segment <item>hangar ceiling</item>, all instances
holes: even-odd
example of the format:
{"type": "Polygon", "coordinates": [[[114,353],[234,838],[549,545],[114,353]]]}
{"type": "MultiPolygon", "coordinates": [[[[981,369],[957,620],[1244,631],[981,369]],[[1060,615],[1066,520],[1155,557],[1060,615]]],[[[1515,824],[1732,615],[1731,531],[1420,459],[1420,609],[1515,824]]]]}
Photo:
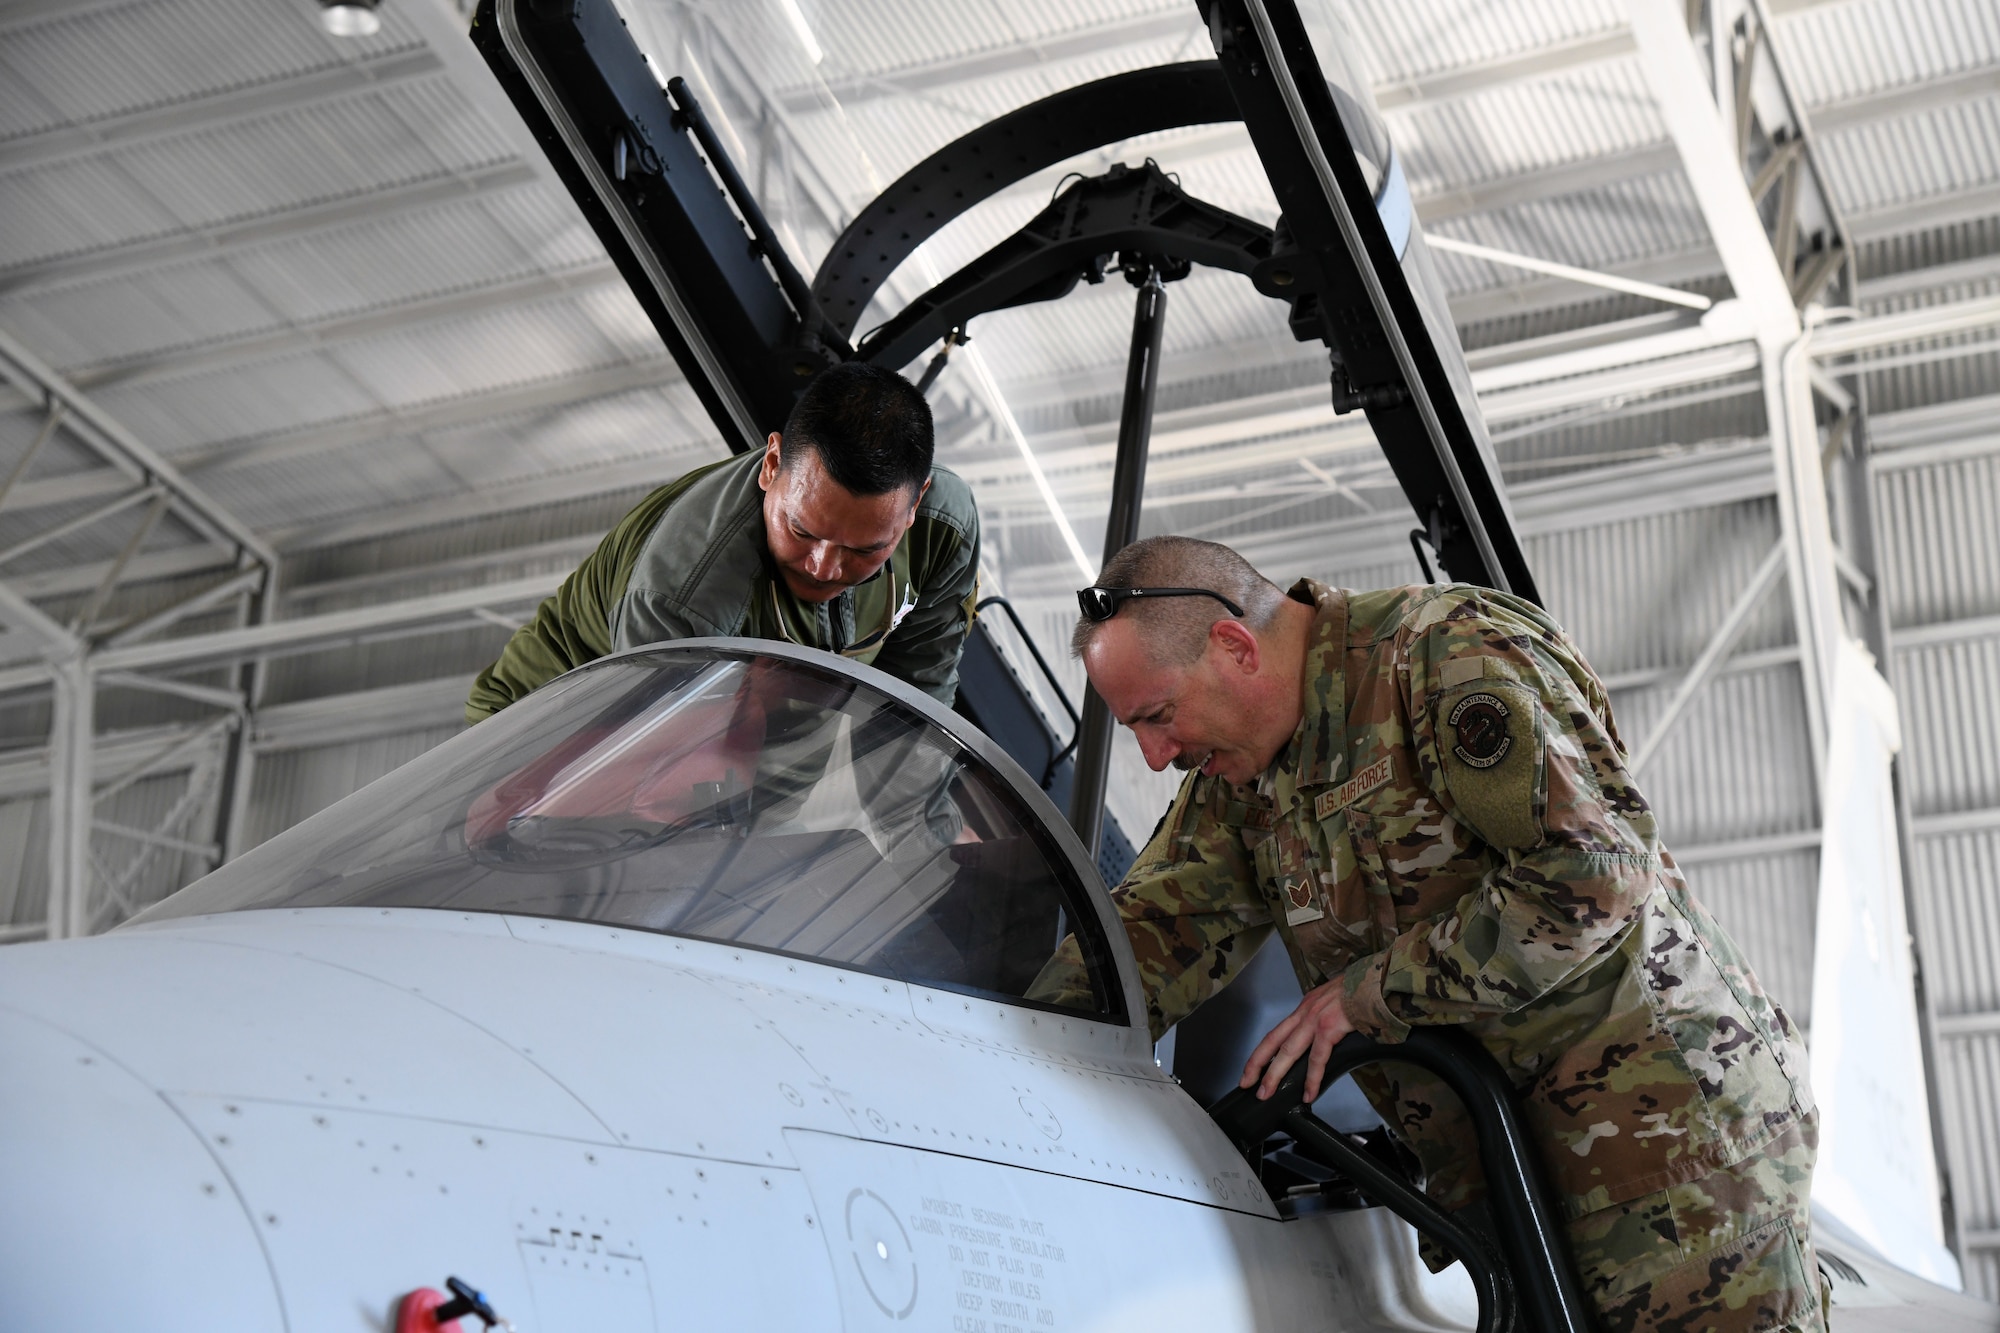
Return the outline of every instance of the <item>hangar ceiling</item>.
{"type": "MultiPolygon", "coordinates": [[[[338,40],[319,31],[309,4],[165,3],[1,6],[0,325],[231,511],[288,552],[623,490],[714,448],[709,431],[598,246],[463,40],[445,0],[391,2],[379,36],[338,40]]],[[[1723,295],[1722,264],[1642,77],[1620,4],[1358,4],[1353,22],[1427,228],[1435,234],[1581,267],[1723,295]]],[[[758,5],[631,5],[641,42],[706,85],[774,217],[809,266],[844,220],[905,165],[981,120],[1069,83],[1206,51],[1191,5],[931,5],[809,4],[823,60],[813,64],[777,0],[758,5]]],[[[1982,4],[1790,3],[1773,17],[1777,46],[1806,105],[1837,204],[1864,255],[1864,277],[1911,292],[1910,262],[1969,248],[2000,200],[1996,25],[1982,4]]],[[[994,316],[974,334],[1038,451],[1088,446],[1115,406],[1127,312],[1119,291],[1099,288],[1049,311],[994,316]]],[[[1266,302],[1229,275],[1199,275],[1174,292],[1163,407],[1174,411],[1316,386],[1322,372],[1309,351],[1282,343],[1266,302]]],[[[1470,346],[1637,318],[1626,336],[1686,320],[1674,308],[1446,253],[1439,258],[1470,346]]],[[[1276,210],[1238,128],[1203,127],[1124,146],[1103,159],[1156,156],[1203,198],[1266,219],[1276,210]]],[[[1059,169],[969,217],[919,257],[948,270],[1045,202],[1059,169]]],[[[1350,488],[1301,473],[1257,481],[1300,493],[1280,522],[1313,525],[1355,510],[1384,470],[1362,457],[1350,488]]],[[[1204,476],[1244,484],[1232,450],[1211,448],[1174,500],[1228,536],[1231,496],[1202,501],[1204,476]]],[[[1056,456],[1078,475],[1064,501],[1080,527],[1096,516],[1109,464],[1056,456]]],[[[1522,480],[1550,473],[1543,431],[1516,435],[1502,455],[1522,480]]],[[[38,424],[17,410],[4,423],[10,445],[38,424]]],[[[82,504],[78,486],[44,493],[82,504]]]]}

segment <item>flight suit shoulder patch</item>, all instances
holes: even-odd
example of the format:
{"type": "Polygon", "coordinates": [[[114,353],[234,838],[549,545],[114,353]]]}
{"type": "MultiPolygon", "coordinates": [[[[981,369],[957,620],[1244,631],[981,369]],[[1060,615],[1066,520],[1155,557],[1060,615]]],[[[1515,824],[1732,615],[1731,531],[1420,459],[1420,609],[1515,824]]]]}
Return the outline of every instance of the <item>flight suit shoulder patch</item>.
{"type": "Polygon", "coordinates": [[[1513,681],[1483,679],[1446,693],[1436,705],[1435,734],[1446,786],[1464,822],[1494,847],[1526,849],[1541,842],[1542,772],[1540,710],[1535,692],[1513,681]]]}

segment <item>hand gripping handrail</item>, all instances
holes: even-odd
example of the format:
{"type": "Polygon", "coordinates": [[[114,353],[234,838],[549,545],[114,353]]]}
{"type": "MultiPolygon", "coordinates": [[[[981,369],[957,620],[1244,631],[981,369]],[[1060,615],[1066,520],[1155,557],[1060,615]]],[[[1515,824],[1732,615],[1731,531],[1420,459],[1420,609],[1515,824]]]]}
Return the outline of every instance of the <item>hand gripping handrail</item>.
{"type": "Polygon", "coordinates": [[[1334,1046],[1324,1077],[1327,1083],[1369,1063],[1390,1062],[1412,1064],[1440,1077],[1462,1101],[1472,1122],[1487,1186],[1491,1227],[1467,1214],[1452,1215],[1319,1119],[1303,1101],[1304,1060],[1293,1065],[1270,1100],[1258,1100],[1254,1088],[1231,1091],[1210,1107],[1210,1114],[1247,1156],[1280,1129],[1339,1168],[1365,1196],[1384,1206],[1440,1243],[1465,1265],[1479,1297],[1479,1333],[1587,1333],[1592,1325],[1537,1158],[1516,1111],[1514,1090],[1497,1063],[1471,1035],[1455,1029],[1416,1028],[1402,1042],[1390,1044],[1355,1033],[1334,1046]]]}

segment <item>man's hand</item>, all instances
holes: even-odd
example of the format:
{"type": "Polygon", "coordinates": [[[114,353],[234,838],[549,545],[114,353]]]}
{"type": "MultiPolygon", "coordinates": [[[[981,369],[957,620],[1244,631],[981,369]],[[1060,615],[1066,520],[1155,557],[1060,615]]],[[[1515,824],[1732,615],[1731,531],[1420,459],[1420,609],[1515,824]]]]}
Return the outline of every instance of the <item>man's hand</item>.
{"type": "Polygon", "coordinates": [[[1344,1012],[1344,983],[1337,977],[1308,993],[1297,1008],[1266,1035],[1250,1056],[1239,1085],[1246,1088],[1259,1083],[1257,1097],[1267,1101],[1275,1092],[1282,1078],[1302,1053],[1310,1051],[1304,1094],[1305,1104],[1311,1104],[1321,1092],[1321,1083],[1333,1046],[1354,1030],[1344,1012]]]}

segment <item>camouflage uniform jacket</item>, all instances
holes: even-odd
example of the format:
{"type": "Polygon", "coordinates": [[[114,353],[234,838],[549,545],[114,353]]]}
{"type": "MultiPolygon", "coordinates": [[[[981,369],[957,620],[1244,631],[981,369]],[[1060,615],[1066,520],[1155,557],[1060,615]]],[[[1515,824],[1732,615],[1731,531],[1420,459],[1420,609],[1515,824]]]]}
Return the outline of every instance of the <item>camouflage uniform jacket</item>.
{"type": "Polygon", "coordinates": [[[824,603],[804,602],[789,591],[767,552],[759,474],[764,452],[756,450],[693,471],[651,493],[620,522],[508,643],[499,659],[475,680],[466,709],[468,722],[481,720],[572,668],[617,650],[668,640],[715,635],[775,639],[826,649],[885,670],[950,706],[955,698],[959,661],[977,597],[980,520],[968,485],[948,469],[937,467],[911,527],[876,576],[824,603]]]}
{"type": "MultiPolygon", "coordinates": [[[[1156,1037],[1228,982],[1275,927],[1305,990],[1341,977],[1355,1028],[1391,1043],[1417,1024],[1464,1024],[1507,1069],[1571,1218],[1739,1163],[1812,1109],[1803,1050],[1791,1021],[1761,988],[1735,945],[1690,894],[1627,770],[1604,690],[1565,633],[1540,609],[1515,597],[1464,585],[1352,593],[1301,580],[1290,595],[1317,608],[1305,669],[1303,720],[1287,750],[1253,789],[1192,775],[1115,895],[1135,949],[1156,1037]]],[[[1412,1066],[1363,1071],[1364,1091],[1418,1153],[1438,1201],[1456,1207],[1482,1192],[1470,1129],[1450,1092],[1412,1066]]]]}

